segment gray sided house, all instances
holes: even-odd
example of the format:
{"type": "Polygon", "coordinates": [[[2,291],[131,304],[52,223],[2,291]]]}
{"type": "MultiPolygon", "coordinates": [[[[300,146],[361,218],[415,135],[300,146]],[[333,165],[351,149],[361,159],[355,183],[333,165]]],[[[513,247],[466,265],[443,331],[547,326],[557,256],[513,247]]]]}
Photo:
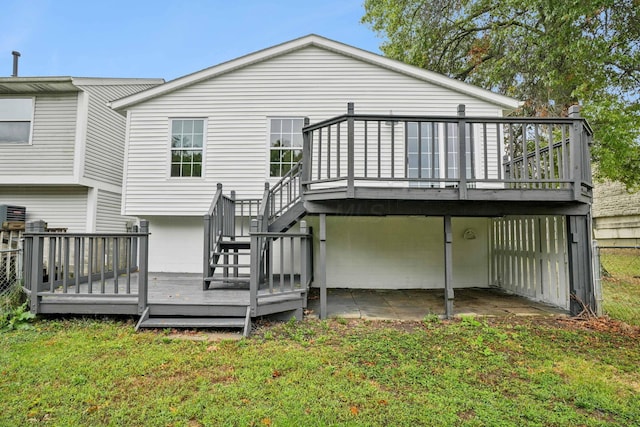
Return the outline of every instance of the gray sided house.
{"type": "Polygon", "coordinates": [[[594,199],[593,210],[595,238],[600,246],[640,247],[640,192],[628,193],[621,183],[605,182],[596,184],[594,191],[594,199]]]}
{"type": "Polygon", "coordinates": [[[20,206],[26,207],[26,221],[44,220],[49,228],[66,229],[71,232],[124,231],[128,219],[121,215],[121,201],[124,151],[125,119],[108,107],[107,102],[162,84],[164,80],[156,79],[80,78],[69,77],[9,77],[0,79],[0,205],[20,206]]]}
{"type": "MultiPolygon", "coordinates": [[[[302,314],[310,285],[319,288],[321,318],[327,315],[327,288],[410,289],[436,289],[443,293],[442,315],[454,316],[456,288],[497,288],[575,312],[597,305],[591,267],[591,178],[589,147],[592,131],[574,107],[569,118],[544,119],[506,116],[520,105],[518,101],[313,34],[208,68],[112,102],[111,107],[126,118],[122,214],[140,219],[142,233],[121,237],[138,242],[140,270],[115,283],[98,276],[90,289],[100,289],[102,301],[119,297],[121,312],[141,315],[140,326],[245,326],[256,316],[279,313],[302,314]]],[[[85,293],[87,285],[62,277],[60,281],[36,279],[30,287],[42,289],[32,301],[33,311],[90,310],[60,299],[67,293],[85,293]]],[[[106,304],[95,302],[92,312],[109,310],[106,304]]],[[[46,239],[46,234],[33,234],[34,246],[46,239]]]]}

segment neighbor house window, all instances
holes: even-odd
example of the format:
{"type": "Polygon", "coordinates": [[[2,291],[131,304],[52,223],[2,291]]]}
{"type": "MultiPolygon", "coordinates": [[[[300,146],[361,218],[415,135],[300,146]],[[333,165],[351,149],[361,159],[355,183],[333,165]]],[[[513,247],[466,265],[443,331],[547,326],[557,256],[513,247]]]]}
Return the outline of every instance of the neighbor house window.
{"type": "Polygon", "coordinates": [[[302,159],[302,136],[303,118],[272,118],[270,121],[270,176],[275,177],[283,176],[295,165],[302,159]]]}
{"type": "Polygon", "coordinates": [[[33,112],[33,98],[0,98],[0,143],[20,143],[25,144],[30,143],[31,127],[33,112]]]}
{"type": "Polygon", "coordinates": [[[202,177],[203,153],[204,129],[204,119],[173,119],[171,122],[171,177],[202,177]]]}

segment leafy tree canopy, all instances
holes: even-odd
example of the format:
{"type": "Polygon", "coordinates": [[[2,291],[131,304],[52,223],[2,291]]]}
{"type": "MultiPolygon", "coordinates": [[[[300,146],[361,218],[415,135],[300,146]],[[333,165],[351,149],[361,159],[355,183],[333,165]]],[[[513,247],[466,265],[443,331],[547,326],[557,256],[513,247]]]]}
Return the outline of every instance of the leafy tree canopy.
{"type": "Polygon", "coordinates": [[[386,56],[427,69],[523,100],[525,104],[520,113],[541,116],[566,115],[570,105],[579,104],[583,106],[582,113],[592,125],[595,133],[592,151],[598,178],[623,182],[629,190],[640,188],[640,0],[365,0],[365,15],[361,19],[383,38],[381,49],[386,56]]]}

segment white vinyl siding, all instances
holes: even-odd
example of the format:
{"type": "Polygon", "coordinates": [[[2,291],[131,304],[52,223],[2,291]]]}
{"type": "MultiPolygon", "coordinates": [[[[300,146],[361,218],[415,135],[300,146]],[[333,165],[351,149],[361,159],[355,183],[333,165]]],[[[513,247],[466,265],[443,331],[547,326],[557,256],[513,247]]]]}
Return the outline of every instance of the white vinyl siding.
{"type": "MultiPolygon", "coordinates": [[[[238,197],[261,197],[265,181],[276,182],[278,178],[269,178],[269,117],[308,117],[312,123],[346,113],[347,102],[355,102],[355,113],[387,114],[456,115],[458,104],[465,104],[467,116],[501,116],[501,107],[473,97],[331,51],[317,47],[309,46],[175,91],[130,108],[130,129],[128,139],[127,175],[125,179],[125,213],[129,215],[202,215],[207,211],[218,182],[223,183],[225,189],[237,191],[238,197]],[[169,120],[173,117],[207,117],[205,165],[206,173],[201,180],[173,180],[166,175],[166,137],[169,133],[169,120]]],[[[399,131],[396,158],[398,170],[405,170],[404,134],[399,131]]]]}
{"type": "Polygon", "coordinates": [[[88,95],[88,106],[85,145],[84,177],[119,186],[122,185],[125,132],[126,118],[112,109],[106,103],[154,86],[147,84],[130,84],[124,85],[108,84],[100,85],[79,85],[88,95]]]}
{"type": "Polygon", "coordinates": [[[27,222],[39,220],[45,221],[49,228],[66,228],[70,232],[86,232],[87,196],[87,189],[83,187],[71,186],[31,187],[0,187],[0,204],[6,204],[26,207],[26,218],[27,222]]]}
{"type": "Polygon", "coordinates": [[[31,145],[19,144],[0,144],[0,158],[2,162],[0,169],[0,176],[40,176],[45,184],[47,176],[73,176],[76,127],[77,93],[64,95],[36,96],[34,103],[34,114],[32,128],[31,145]]]}
{"type": "Polygon", "coordinates": [[[95,232],[125,232],[127,223],[127,222],[133,218],[127,218],[120,215],[121,205],[121,194],[110,192],[102,190],[98,190],[96,216],[96,223],[95,232]]]}

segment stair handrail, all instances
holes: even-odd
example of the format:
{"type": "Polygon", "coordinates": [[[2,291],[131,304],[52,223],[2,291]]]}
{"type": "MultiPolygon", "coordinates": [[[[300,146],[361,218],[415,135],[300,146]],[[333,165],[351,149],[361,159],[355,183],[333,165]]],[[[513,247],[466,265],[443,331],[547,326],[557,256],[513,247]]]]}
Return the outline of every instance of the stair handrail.
{"type": "Polygon", "coordinates": [[[302,178],[303,160],[301,160],[291,168],[271,189],[269,193],[269,221],[271,222],[282,215],[300,200],[302,196],[302,178]]]}
{"type": "MultiPolygon", "coordinates": [[[[204,262],[203,279],[213,275],[213,268],[211,265],[211,257],[212,252],[219,252],[220,243],[224,235],[228,234],[228,230],[229,226],[225,220],[226,214],[229,207],[233,208],[234,201],[222,194],[222,184],[218,182],[216,191],[211,204],[207,212],[204,217],[204,249],[203,254],[204,262]]],[[[207,290],[208,284],[204,279],[203,286],[207,290]]]]}

